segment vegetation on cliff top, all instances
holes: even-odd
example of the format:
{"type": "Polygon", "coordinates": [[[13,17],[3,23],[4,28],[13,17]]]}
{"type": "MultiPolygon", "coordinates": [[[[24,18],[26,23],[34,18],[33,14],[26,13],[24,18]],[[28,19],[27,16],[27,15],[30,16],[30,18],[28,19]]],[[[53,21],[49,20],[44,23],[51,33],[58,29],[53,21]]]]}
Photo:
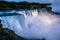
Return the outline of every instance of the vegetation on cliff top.
{"type": "Polygon", "coordinates": [[[7,9],[11,10],[9,9],[34,9],[43,8],[47,6],[45,5],[50,5],[50,2],[49,4],[45,4],[35,3],[30,3],[25,1],[21,2],[10,2],[4,1],[0,1],[0,10],[4,10],[5,9],[6,10],[7,9]]]}

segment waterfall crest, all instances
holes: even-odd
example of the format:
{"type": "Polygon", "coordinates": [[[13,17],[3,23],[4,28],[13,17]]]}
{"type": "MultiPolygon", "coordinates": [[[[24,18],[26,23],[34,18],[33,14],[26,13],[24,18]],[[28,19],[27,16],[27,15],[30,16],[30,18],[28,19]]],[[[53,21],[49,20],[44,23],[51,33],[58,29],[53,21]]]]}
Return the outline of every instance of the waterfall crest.
{"type": "Polygon", "coordinates": [[[36,10],[38,9],[34,10],[26,10],[15,12],[13,13],[19,14],[21,15],[14,15],[10,14],[13,16],[7,16],[9,15],[3,16],[4,13],[1,13],[2,15],[0,18],[2,20],[3,28],[8,28],[14,31],[15,31],[15,33],[25,38],[29,39],[33,39],[36,38],[34,39],[46,38],[48,40],[58,40],[56,39],[60,37],[60,36],[58,36],[60,32],[58,31],[60,27],[60,25],[58,24],[60,21],[59,22],[60,18],[57,18],[59,17],[55,15],[51,15],[48,11],[47,13],[46,9],[42,10],[36,10]]]}

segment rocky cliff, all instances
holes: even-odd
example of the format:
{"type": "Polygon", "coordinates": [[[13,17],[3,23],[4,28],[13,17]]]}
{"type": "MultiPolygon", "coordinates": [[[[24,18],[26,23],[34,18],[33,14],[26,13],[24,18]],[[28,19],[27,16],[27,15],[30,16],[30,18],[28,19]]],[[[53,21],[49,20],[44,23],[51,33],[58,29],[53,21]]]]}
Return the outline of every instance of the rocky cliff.
{"type": "Polygon", "coordinates": [[[22,40],[24,39],[13,32],[15,31],[10,30],[7,28],[2,28],[1,19],[0,21],[0,40],[22,40]]]}

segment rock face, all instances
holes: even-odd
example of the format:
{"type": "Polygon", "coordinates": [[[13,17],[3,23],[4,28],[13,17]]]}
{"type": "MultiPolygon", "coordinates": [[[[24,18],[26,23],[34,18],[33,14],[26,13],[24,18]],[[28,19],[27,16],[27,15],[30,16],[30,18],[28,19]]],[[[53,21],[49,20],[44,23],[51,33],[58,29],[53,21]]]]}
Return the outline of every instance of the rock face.
{"type": "Polygon", "coordinates": [[[0,21],[0,40],[23,40],[23,38],[17,35],[11,30],[10,30],[7,28],[2,28],[1,19],[0,21]]]}

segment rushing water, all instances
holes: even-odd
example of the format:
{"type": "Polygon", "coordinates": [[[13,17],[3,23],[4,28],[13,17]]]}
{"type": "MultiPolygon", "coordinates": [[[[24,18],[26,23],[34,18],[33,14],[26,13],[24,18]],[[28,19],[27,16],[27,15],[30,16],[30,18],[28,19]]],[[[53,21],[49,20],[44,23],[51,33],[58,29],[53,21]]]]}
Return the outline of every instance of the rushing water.
{"type": "MultiPolygon", "coordinates": [[[[2,20],[3,28],[8,28],[14,31],[15,31],[15,33],[23,37],[23,38],[32,39],[38,39],[45,38],[47,40],[60,40],[60,30],[59,32],[60,28],[60,16],[56,15],[53,15],[45,10],[44,11],[42,10],[37,11],[39,10],[23,10],[21,11],[12,11],[12,12],[13,13],[20,14],[22,15],[13,15],[11,14],[12,16],[7,15],[3,16],[3,14],[0,18],[2,20]]],[[[11,11],[6,11],[8,12],[0,12],[0,15],[5,13],[6,14],[11,12],[11,11]]]]}

